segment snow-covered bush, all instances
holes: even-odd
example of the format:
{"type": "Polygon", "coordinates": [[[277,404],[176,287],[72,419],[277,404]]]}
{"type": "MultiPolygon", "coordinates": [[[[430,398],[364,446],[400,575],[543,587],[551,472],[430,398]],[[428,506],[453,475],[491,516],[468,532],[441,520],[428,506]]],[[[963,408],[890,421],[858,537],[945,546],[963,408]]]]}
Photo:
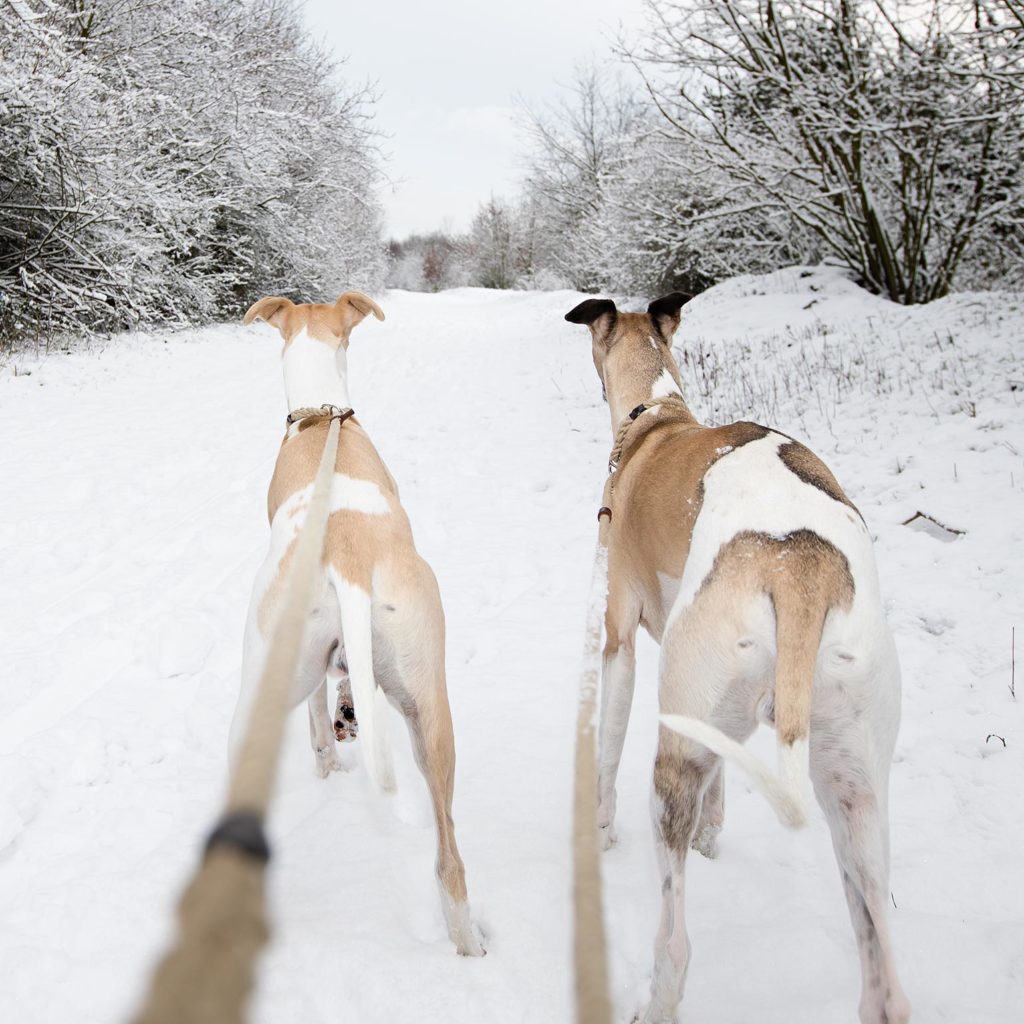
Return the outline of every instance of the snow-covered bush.
{"type": "Polygon", "coordinates": [[[384,258],[374,184],[378,174],[366,91],[345,87],[330,59],[309,41],[294,0],[183,0],[172,5],[130,0],[67,0],[47,4],[10,0],[0,6],[0,338],[17,338],[33,332],[117,328],[137,323],[197,322],[234,314],[261,293],[283,292],[302,297],[330,295],[348,286],[372,289],[383,281],[384,258]]]}

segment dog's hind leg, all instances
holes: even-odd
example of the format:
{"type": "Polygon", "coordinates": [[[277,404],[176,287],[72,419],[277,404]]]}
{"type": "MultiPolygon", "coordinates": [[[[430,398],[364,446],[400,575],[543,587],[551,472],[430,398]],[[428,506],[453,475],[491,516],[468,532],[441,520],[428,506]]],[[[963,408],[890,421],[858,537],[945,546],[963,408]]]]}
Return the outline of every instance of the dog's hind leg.
{"type": "Polygon", "coordinates": [[[886,913],[890,897],[887,804],[888,774],[892,742],[867,733],[863,718],[856,722],[852,717],[812,718],[810,753],[810,769],[816,795],[827,819],[860,955],[862,979],[862,992],[859,1011],[862,1024],[904,1024],[910,1018],[910,1005],[897,977],[886,913]]]}
{"type": "Polygon", "coordinates": [[[682,998],[691,950],[685,923],[685,868],[688,851],[696,833],[702,802],[714,770],[714,758],[661,727],[655,766],[651,802],[652,821],[658,858],[662,876],[662,911],[655,943],[650,1002],[642,1019],[645,1024],[670,1024],[676,1020],[676,1010],[682,998]]]}
{"type": "MultiPolygon", "coordinates": [[[[662,725],[655,764],[652,799],[653,827],[662,870],[662,918],[656,940],[650,1003],[642,1019],[645,1024],[671,1024],[683,995],[691,948],[685,925],[685,871],[687,854],[698,833],[698,826],[715,812],[715,793],[711,791],[721,778],[722,760],[702,745],[685,739],[662,725]]],[[[659,703],[662,713],[687,715],[721,728],[733,739],[741,743],[756,727],[751,708],[747,709],[746,688],[736,689],[737,680],[743,678],[744,655],[737,655],[736,637],[744,635],[745,617],[736,618],[736,608],[720,601],[721,593],[711,587],[677,615],[662,637],[659,679],[659,703]]]]}
{"type": "Polygon", "coordinates": [[[444,660],[444,616],[434,575],[424,561],[408,569],[408,578],[393,591],[381,616],[380,627],[390,650],[391,672],[400,685],[400,691],[389,690],[389,697],[402,708],[409,731],[415,759],[427,786],[435,818],[437,841],[436,871],[443,912],[449,934],[460,955],[482,956],[485,952],[470,916],[464,867],[457,844],[452,813],[455,771],[455,750],[453,728],[447,694],[444,660]]]}
{"type": "Polygon", "coordinates": [[[435,697],[417,700],[416,711],[407,720],[416,760],[426,782],[434,812],[437,835],[436,871],[444,916],[449,934],[460,955],[481,956],[485,952],[471,920],[463,864],[456,841],[452,811],[454,787],[455,751],[450,715],[446,696],[443,691],[435,697]]]}
{"type": "Polygon", "coordinates": [[[691,846],[695,850],[711,860],[718,856],[717,838],[724,824],[724,764],[721,758],[717,758],[708,787],[703,799],[700,818],[691,846]]]}
{"type": "Polygon", "coordinates": [[[321,778],[326,778],[330,772],[343,770],[343,766],[337,755],[335,747],[335,734],[328,706],[328,695],[327,678],[326,675],[321,684],[307,700],[311,744],[316,760],[316,773],[321,778]]]}

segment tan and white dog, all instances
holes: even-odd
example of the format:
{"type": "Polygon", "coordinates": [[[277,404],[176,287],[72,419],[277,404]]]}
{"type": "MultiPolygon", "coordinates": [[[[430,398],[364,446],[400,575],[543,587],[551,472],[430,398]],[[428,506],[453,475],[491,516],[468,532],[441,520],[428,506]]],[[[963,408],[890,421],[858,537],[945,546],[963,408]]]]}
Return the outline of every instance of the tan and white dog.
{"type": "Polygon", "coordinates": [[[805,822],[809,778],[828,822],[862,962],[862,1024],[904,1024],[910,1009],[894,967],[888,924],[888,774],[899,722],[900,676],[895,648],[885,620],[870,537],[863,520],[826,466],[803,445],[776,431],[745,421],[714,428],[698,424],[682,400],[681,378],[670,348],[687,296],[675,292],[650,304],[646,313],[620,313],[609,299],[588,299],[565,316],[592,331],[593,359],[610,407],[613,435],[630,419],[615,477],[607,529],[609,578],[599,740],[599,823],[606,846],[614,842],[615,784],[634,687],[635,635],[641,623],[660,645],[659,702],[663,718],[654,771],[651,812],[663,879],[663,903],[646,1024],[673,1022],[682,996],[691,949],[684,922],[684,871],[690,845],[713,857],[723,818],[722,757],[739,763],[789,826],[805,822]],[[741,746],[762,720],[776,727],[780,761],[778,777],[741,746]]]}
{"type": "MultiPolygon", "coordinates": [[[[484,951],[470,917],[463,864],[457,847],[452,816],[455,758],[453,731],[446,687],[444,617],[435,575],[415,549],[409,521],[401,505],[396,484],[362,426],[352,417],[342,423],[330,499],[319,599],[307,628],[302,663],[292,696],[295,704],[308,699],[311,740],[320,776],[338,768],[334,738],[354,738],[352,711],[348,704],[349,681],[369,773],[384,792],[395,788],[386,728],[386,699],[404,715],[418,766],[423,773],[433,806],[438,840],[437,873],[448,931],[460,955],[482,955],[484,951]],[[333,724],[327,708],[327,679],[339,683],[339,710],[333,724]]],[[[252,305],[243,319],[247,325],[259,318],[276,327],[284,341],[283,366],[289,417],[269,491],[270,550],[255,582],[245,634],[241,692],[232,724],[232,749],[244,731],[265,658],[265,649],[284,589],[284,578],[305,516],[330,423],[327,417],[294,417],[293,413],[326,405],[349,410],[346,363],[350,332],[368,313],[383,321],[384,314],[375,302],[359,292],[346,292],[333,304],[293,304],[288,298],[267,297],[252,305]]]]}

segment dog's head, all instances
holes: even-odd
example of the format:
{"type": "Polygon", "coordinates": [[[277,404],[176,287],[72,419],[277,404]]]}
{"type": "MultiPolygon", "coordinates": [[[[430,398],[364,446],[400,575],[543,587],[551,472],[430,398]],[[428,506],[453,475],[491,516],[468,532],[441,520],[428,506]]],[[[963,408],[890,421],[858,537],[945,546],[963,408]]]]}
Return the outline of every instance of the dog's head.
{"type": "Polygon", "coordinates": [[[681,292],[673,292],[651,302],[645,313],[622,313],[611,299],[587,299],[565,315],[567,321],[588,326],[592,335],[592,351],[595,367],[606,395],[610,377],[623,373],[635,375],[652,369],[656,377],[666,365],[666,356],[672,369],[676,366],[670,352],[672,339],[680,323],[682,306],[693,297],[681,292]]]}
{"type": "Polygon", "coordinates": [[[286,346],[304,330],[308,335],[333,347],[347,349],[351,330],[371,313],[379,320],[385,320],[384,313],[375,301],[359,291],[344,292],[333,304],[308,303],[296,304],[286,297],[266,297],[253,304],[243,317],[243,323],[247,325],[260,318],[278,329],[286,346]]]}

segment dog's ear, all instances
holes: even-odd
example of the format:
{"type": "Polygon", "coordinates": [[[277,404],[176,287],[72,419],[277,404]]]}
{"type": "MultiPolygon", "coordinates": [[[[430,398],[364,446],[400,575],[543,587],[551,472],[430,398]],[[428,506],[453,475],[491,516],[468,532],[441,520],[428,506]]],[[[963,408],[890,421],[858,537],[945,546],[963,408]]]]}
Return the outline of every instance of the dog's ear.
{"type": "Polygon", "coordinates": [[[281,297],[265,297],[252,305],[243,317],[243,324],[248,325],[257,319],[261,319],[276,327],[280,327],[279,318],[280,314],[294,305],[289,298],[281,297]]]}
{"type": "Polygon", "coordinates": [[[577,324],[584,324],[590,327],[596,341],[604,340],[613,329],[617,316],[617,309],[614,302],[608,299],[587,299],[565,314],[565,320],[577,324]]]}
{"type": "Polygon", "coordinates": [[[335,307],[342,317],[346,333],[366,316],[372,314],[380,321],[385,320],[385,316],[379,305],[373,300],[361,292],[355,291],[349,291],[342,294],[335,303],[335,307]]]}
{"type": "Polygon", "coordinates": [[[655,300],[650,303],[647,311],[655,327],[666,342],[669,344],[678,327],[681,317],[681,307],[694,296],[682,292],[676,291],[655,300]]]}

